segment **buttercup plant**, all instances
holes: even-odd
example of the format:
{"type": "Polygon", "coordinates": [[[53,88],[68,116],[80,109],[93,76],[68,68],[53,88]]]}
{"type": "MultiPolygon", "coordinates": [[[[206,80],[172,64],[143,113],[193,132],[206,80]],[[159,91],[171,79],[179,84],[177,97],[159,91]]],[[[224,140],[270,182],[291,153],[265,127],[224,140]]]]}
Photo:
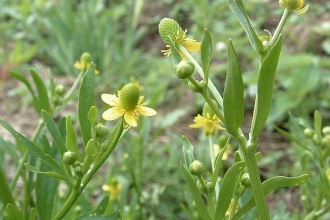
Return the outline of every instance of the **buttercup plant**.
{"type": "Polygon", "coordinates": [[[159,33],[165,44],[169,49],[162,52],[171,57],[174,70],[185,85],[194,92],[198,93],[203,97],[207,104],[208,111],[203,110],[203,117],[199,115],[194,120],[193,128],[204,127],[205,133],[209,138],[209,143],[212,172],[212,181],[203,180],[204,170],[197,175],[195,168],[201,168],[194,158],[192,145],[187,138],[183,136],[183,148],[185,163],[181,164],[182,171],[190,189],[200,217],[207,220],[216,219],[225,219],[228,213],[228,219],[238,219],[256,205],[260,219],[264,220],[271,219],[265,196],[280,187],[299,186],[306,182],[308,178],[307,174],[295,177],[289,177],[277,176],[261,182],[257,164],[257,159],[261,156],[257,151],[258,137],[266,122],[271,106],[274,80],[278,62],[283,43],[281,32],[287,18],[292,11],[300,15],[304,14],[308,9],[308,5],[303,8],[304,0],[280,0],[280,5],[285,7],[283,15],[273,35],[266,30],[269,36],[259,36],[252,23],[244,7],[244,3],[240,0],[229,0],[230,8],[245,30],[252,46],[257,53],[260,65],[258,71],[258,85],[250,131],[247,138],[240,128],[244,118],[244,87],[241,68],[238,61],[237,53],[231,40],[227,44],[228,51],[227,62],[227,72],[223,96],[217,90],[209,76],[209,69],[212,53],[211,33],[206,28],[200,45],[192,50],[187,44],[196,44],[197,42],[186,37],[186,33],[175,20],[168,18],[162,19],[159,24],[159,33]],[[235,155],[235,161],[225,174],[220,181],[218,175],[223,155],[226,150],[229,140],[215,158],[212,136],[216,134],[216,129],[225,129],[239,144],[239,148],[235,155]],[[201,81],[196,80],[192,73],[186,74],[181,74],[180,66],[183,61],[192,63],[197,73],[202,77],[201,81]],[[241,207],[237,206],[239,199],[248,187],[252,187],[253,197],[241,207]],[[201,66],[189,52],[200,50],[201,66]],[[203,202],[202,193],[206,196],[207,202],[203,202]],[[196,175],[198,180],[194,179],[196,175]]]}

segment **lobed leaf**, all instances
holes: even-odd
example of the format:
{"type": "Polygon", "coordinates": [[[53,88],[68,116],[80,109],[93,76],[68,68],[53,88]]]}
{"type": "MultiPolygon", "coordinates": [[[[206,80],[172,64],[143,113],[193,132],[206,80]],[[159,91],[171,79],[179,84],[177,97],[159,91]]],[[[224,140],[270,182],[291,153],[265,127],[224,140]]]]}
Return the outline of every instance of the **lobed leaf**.
{"type": "Polygon", "coordinates": [[[233,46],[231,39],[228,44],[228,65],[227,63],[228,68],[226,78],[224,92],[224,97],[223,102],[225,123],[227,131],[231,134],[235,136],[237,133],[243,121],[244,117],[244,89],[243,80],[241,72],[236,53],[233,46]]]}

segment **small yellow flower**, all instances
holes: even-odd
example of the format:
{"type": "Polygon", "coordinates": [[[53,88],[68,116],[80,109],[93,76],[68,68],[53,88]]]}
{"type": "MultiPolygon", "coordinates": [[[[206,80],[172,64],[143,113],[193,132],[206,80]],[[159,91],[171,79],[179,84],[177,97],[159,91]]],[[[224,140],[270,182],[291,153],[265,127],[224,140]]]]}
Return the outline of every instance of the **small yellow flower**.
{"type": "Polygon", "coordinates": [[[104,102],[108,104],[113,107],[104,112],[102,115],[103,119],[108,120],[115,120],[123,115],[124,121],[128,125],[123,125],[126,127],[129,125],[133,127],[137,127],[137,123],[140,114],[147,116],[153,116],[157,114],[157,112],[151,108],[144,106],[147,104],[142,102],[145,96],[139,96],[139,91],[138,87],[131,83],[126,85],[118,92],[118,96],[110,94],[102,94],[101,97],[104,102]]]}
{"type": "MultiPolygon", "coordinates": [[[[227,160],[229,154],[232,152],[231,147],[232,146],[228,146],[222,157],[222,160],[227,160]]],[[[214,150],[214,153],[215,157],[219,154],[221,149],[219,145],[218,144],[214,144],[213,146],[214,150]]]]}
{"type": "Polygon", "coordinates": [[[330,181],[330,168],[327,168],[326,173],[326,175],[329,181],[330,181]]]}
{"type": "Polygon", "coordinates": [[[105,191],[110,192],[110,195],[109,200],[111,201],[115,201],[120,199],[120,193],[122,189],[122,184],[118,183],[118,181],[115,182],[117,183],[112,183],[109,185],[102,185],[102,189],[105,191]]]}
{"type": "MultiPolygon", "coordinates": [[[[170,56],[171,52],[170,41],[168,37],[171,37],[174,43],[180,44],[186,48],[189,52],[199,51],[201,47],[201,42],[195,42],[197,41],[186,37],[187,30],[183,31],[179,24],[174,20],[169,18],[165,18],[163,19],[162,19],[159,25],[159,32],[161,37],[166,45],[166,47],[169,49],[161,50],[166,56],[170,56]]],[[[179,51],[182,58],[185,59],[185,56],[179,51]]]]}
{"type": "MultiPolygon", "coordinates": [[[[80,61],[76,61],[74,65],[75,68],[83,70],[87,70],[89,67],[91,63],[91,56],[88,52],[84,52],[81,56],[80,61]]],[[[97,70],[95,70],[95,74],[99,74],[99,71],[97,70]]]]}
{"type": "Polygon", "coordinates": [[[220,124],[221,120],[214,114],[211,118],[210,113],[207,113],[205,118],[199,114],[198,115],[193,121],[196,123],[192,125],[190,125],[190,128],[199,128],[204,127],[204,132],[206,136],[211,134],[214,135],[216,129],[221,130],[226,130],[220,124]]]}

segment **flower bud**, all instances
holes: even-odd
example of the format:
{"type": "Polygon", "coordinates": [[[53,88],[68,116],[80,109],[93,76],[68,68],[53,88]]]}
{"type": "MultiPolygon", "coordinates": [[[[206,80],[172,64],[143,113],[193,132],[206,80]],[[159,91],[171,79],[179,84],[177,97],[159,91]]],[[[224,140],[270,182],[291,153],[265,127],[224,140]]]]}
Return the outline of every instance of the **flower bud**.
{"type": "Polygon", "coordinates": [[[161,20],[158,27],[159,29],[159,33],[162,39],[166,45],[170,45],[170,43],[169,36],[174,41],[179,33],[179,35],[182,35],[184,33],[182,29],[178,23],[174,20],[169,18],[165,18],[161,20]]]}
{"type": "Polygon", "coordinates": [[[330,135],[330,126],[325,126],[327,127],[323,127],[322,132],[324,135],[330,135]]]}
{"type": "Polygon", "coordinates": [[[57,85],[55,89],[55,93],[61,96],[66,92],[66,88],[62,85],[57,85]]]}
{"type": "Polygon", "coordinates": [[[206,169],[205,165],[199,161],[198,160],[194,160],[190,165],[189,167],[189,171],[192,175],[199,176],[203,174],[203,173],[206,169]]]}
{"type": "Polygon", "coordinates": [[[304,0],[279,0],[279,4],[284,7],[290,10],[296,10],[302,8],[302,7],[304,4],[304,0]]]}
{"type": "Polygon", "coordinates": [[[99,123],[98,125],[97,123],[96,130],[96,136],[101,139],[102,139],[107,135],[109,134],[109,129],[106,127],[101,123],[99,123]]]}
{"type": "Polygon", "coordinates": [[[250,178],[248,173],[244,173],[242,176],[241,180],[241,184],[245,187],[248,188],[252,185],[251,184],[250,178]]]}
{"type": "Polygon", "coordinates": [[[193,73],[195,69],[195,67],[193,63],[189,61],[182,60],[179,64],[175,66],[175,71],[179,79],[185,79],[191,76],[193,73]]]}
{"type": "Polygon", "coordinates": [[[304,128],[304,136],[307,138],[312,138],[312,137],[314,133],[310,128],[306,128],[305,130],[304,128]]]}
{"type": "Polygon", "coordinates": [[[82,177],[83,176],[83,172],[81,166],[78,166],[74,168],[74,172],[76,176],[82,177]]]}
{"type": "Polygon", "coordinates": [[[138,103],[139,99],[139,91],[138,87],[131,83],[129,83],[122,88],[119,93],[120,98],[120,102],[122,106],[123,109],[128,110],[134,110],[138,103]]]}
{"type": "Polygon", "coordinates": [[[212,182],[211,182],[204,180],[205,186],[206,184],[206,190],[202,185],[201,183],[198,179],[197,184],[197,186],[200,192],[201,192],[206,195],[210,195],[213,191],[214,190],[214,186],[213,186],[212,182]]]}
{"type": "Polygon", "coordinates": [[[68,164],[66,165],[71,165],[75,163],[77,160],[77,154],[74,152],[68,151],[64,153],[63,158],[64,163],[68,164]]]}

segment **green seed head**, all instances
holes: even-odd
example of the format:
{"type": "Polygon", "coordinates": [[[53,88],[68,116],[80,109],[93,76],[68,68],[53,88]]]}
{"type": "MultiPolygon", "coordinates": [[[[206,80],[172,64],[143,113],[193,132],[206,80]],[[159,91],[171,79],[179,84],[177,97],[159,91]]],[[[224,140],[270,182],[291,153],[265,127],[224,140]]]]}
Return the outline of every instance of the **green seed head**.
{"type": "Polygon", "coordinates": [[[185,79],[191,76],[193,73],[195,69],[195,67],[193,63],[189,61],[182,60],[179,64],[175,66],[175,70],[178,78],[181,79],[185,79]]]}
{"type": "Polygon", "coordinates": [[[138,103],[139,99],[139,88],[133,84],[131,83],[126,85],[120,90],[119,94],[120,98],[120,102],[122,106],[123,109],[128,110],[134,110],[136,107],[138,103]]]}
{"type": "Polygon", "coordinates": [[[159,33],[162,39],[166,45],[170,45],[170,41],[168,37],[169,35],[173,41],[176,39],[178,31],[180,35],[183,35],[184,32],[183,31],[179,24],[174,20],[169,18],[165,18],[161,20],[159,24],[159,33]]]}
{"type": "Polygon", "coordinates": [[[279,4],[284,7],[290,10],[296,10],[302,8],[302,7],[304,4],[304,0],[279,0],[279,4]]]}
{"type": "Polygon", "coordinates": [[[85,52],[81,55],[80,60],[80,62],[83,63],[88,64],[86,63],[91,63],[91,57],[90,53],[86,52],[85,52]]]}

